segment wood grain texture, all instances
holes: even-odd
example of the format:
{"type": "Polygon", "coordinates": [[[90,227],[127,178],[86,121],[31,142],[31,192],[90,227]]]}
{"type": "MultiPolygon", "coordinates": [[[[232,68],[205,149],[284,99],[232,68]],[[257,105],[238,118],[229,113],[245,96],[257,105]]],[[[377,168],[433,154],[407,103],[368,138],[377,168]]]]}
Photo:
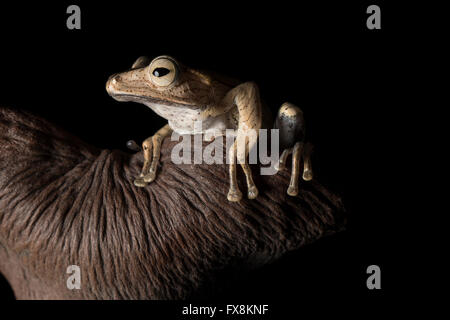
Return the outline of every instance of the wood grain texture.
{"type": "MultiPolygon", "coordinates": [[[[18,299],[180,299],[198,296],[202,290],[214,283],[221,270],[258,267],[321,237],[343,229],[345,222],[345,212],[340,199],[314,180],[310,182],[301,182],[299,195],[291,198],[285,193],[289,182],[289,172],[285,171],[273,176],[260,176],[258,168],[253,168],[253,175],[260,192],[257,199],[231,203],[226,198],[228,187],[228,165],[174,165],[170,159],[170,152],[175,143],[166,138],[162,146],[161,165],[156,180],[143,189],[133,186],[133,179],[138,176],[143,160],[142,152],[133,155],[116,150],[98,150],[44,120],[27,113],[0,107],[0,270],[11,284],[18,299]],[[66,268],[73,263],[81,267],[81,290],[68,290],[66,268]]],[[[245,186],[244,174],[238,172],[240,186],[245,186]]]]}

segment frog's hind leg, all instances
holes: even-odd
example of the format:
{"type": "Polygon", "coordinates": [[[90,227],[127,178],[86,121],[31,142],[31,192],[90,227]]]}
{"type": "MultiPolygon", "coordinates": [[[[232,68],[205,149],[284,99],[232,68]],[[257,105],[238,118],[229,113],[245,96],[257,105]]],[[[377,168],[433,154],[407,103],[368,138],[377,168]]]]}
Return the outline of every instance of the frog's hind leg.
{"type": "Polygon", "coordinates": [[[287,192],[290,196],[296,196],[298,193],[298,181],[300,173],[300,163],[303,158],[303,174],[302,176],[305,181],[310,181],[313,177],[311,165],[312,144],[304,142],[305,138],[305,124],[302,110],[294,104],[288,103],[284,103],[280,108],[276,118],[274,128],[279,129],[280,143],[280,150],[283,150],[278,163],[275,168],[282,171],[285,167],[288,155],[292,154],[292,167],[290,183],[287,192]]]}
{"type": "Polygon", "coordinates": [[[275,169],[279,171],[284,170],[287,159],[288,156],[293,152],[293,148],[286,148],[288,149],[284,149],[280,157],[278,162],[275,165],[275,169]]]}

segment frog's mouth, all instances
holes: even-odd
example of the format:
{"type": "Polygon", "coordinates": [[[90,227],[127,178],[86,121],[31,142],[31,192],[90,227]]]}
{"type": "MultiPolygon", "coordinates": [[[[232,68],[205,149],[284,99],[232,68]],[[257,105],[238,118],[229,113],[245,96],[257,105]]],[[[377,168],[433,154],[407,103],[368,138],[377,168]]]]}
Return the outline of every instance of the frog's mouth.
{"type": "Polygon", "coordinates": [[[116,100],[122,102],[137,102],[141,103],[145,100],[141,97],[136,95],[130,94],[118,94],[110,93],[110,96],[116,100]]]}
{"type": "Polygon", "coordinates": [[[111,95],[115,100],[123,102],[135,102],[147,105],[165,105],[173,107],[180,107],[192,109],[198,109],[198,106],[191,104],[179,102],[168,101],[152,97],[144,96],[139,96],[131,94],[119,93],[121,94],[111,94],[111,95]]]}

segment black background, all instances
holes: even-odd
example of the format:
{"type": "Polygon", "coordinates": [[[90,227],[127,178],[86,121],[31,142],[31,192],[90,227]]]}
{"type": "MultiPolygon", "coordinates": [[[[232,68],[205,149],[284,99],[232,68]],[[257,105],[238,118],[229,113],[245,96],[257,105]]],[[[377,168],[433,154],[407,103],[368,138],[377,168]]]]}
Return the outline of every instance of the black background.
{"type": "MultiPolygon", "coordinates": [[[[342,196],[349,213],[348,230],[291,253],[274,263],[230,283],[226,291],[214,298],[225,302],[250,300],[259,303],[271,303],[275,306],[282,301],[288,301],[291,312],[308,301],[322,301],[326,306],[332,301],[340,301],[344,311],[362,303],[378,307],[387,300],[398,280],[395,261],[399,254],[385,218],[396,213],[388,204],[392,196],[386,183],[388,175],[385,155],[391,126],[389,114],[397,113],[402,106],[395,103],[391,95],[398,85],[395,75],[394,48],[406,30],[393,23],[399,11],[377,0],[382,10],[382,30],[366,29],[366,9],[372,2],[348,3],[343,1],[326,3],[284,2],[186,2],[150,1],[143,3],[128,1],[115,4],[110,2],[62,1],[54,4],[39,2],[0,5],[0,104],[33,111],[98,147],[125,150],[125,142],[130,139],[141,141],[163,126],[165,122],[145,106],[132,103],[120,103],[107,96],[105,83],[109,75],[126,70],[139,55],[155,56],[168,53],[189,66],[208,69],[244,80],[253,80],[259,85],[262,96],[275,111],[285,101],[294,102],[304,110],[309,138],[315,146],[313,167],[317,179],[342,196]],[[380,265],[382,272],[382,291],[369,291],[366,286],[366,267],[372,264],[380,265]],[[66,7],[77,3],[81,8],[82,30],[66,29],[66,7]]],[[[3,278],[0,290],[8,298],[13,299],[13,293],[3,278]]]]}

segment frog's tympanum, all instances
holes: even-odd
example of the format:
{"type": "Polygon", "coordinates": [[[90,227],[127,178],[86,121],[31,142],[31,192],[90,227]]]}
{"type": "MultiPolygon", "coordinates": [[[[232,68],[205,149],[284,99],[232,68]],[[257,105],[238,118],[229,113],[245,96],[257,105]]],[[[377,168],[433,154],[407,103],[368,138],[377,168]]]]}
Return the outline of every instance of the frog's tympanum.
{"type": "MultiPolygon", "coordinates": [[[[253,82],[237,83],[220,76],[213,76],[209,73],[188,68],[169,56],[159,56],[151,61],[145,57],[138,58],[129,71],[113,75],[109,79],[106,85],[107,92],[117,101],[131,101],[141,103],[149,107],[160,116],[168,120],[168,124],[159,130],[154,135],[143,142],[144,162],[141,174],[133,183],[141,188],[155,179],[162,140],[173,131],[180,134],[194,134],[194,121],[202,121],[202,132],[195,131],[195,133],[203,133],[207,130],[213,130],[225,133],[225,129],[236,129],[236,138],[246,136],[249,130],[262,128],[270,114],[261,102],[257,85],[253,82]]],[[[304,142],[304,120],[302,110],[291,103],[285,103],[280,107],[275,120],[275,128],[279,129],[281,154],[277,169],[283,170],[288,156],[292,153],[292,170],[290,184],[286,193],[292,196],[298,195],[298,183],[301,157],[303,160],[303,180],[312,180],[312,173],[310,157],[312,150],[311,144],[304,142]]],[[[242,197],[236,178],[236,159],[240,163],[245,174],[248,188],[247,195],[249,199],[257,198],[258,190],[253,181],[251,170],[247,161],[248,152],[255,143],[249,139],[244,153],[236,151],[237,141],[233,144],[229,153],[229,167],[230,185],[227,197],[229,201],[240,201],[242,197]]]]}

